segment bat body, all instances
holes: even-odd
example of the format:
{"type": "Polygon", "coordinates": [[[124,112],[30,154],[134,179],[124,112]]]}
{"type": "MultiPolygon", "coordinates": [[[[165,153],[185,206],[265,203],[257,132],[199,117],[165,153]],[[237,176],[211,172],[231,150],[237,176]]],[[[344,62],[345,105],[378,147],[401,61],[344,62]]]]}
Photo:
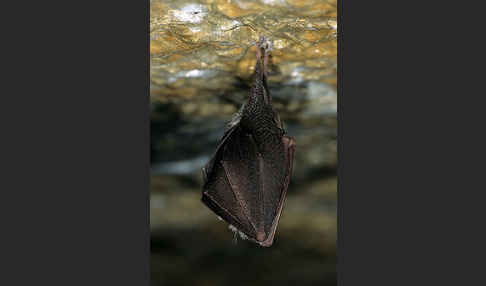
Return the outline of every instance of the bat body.
{"type": "Polygon", "coordinates": [[[254,78],[248,100],[229,124],[212,158],[204,167],[202,171],[204,182],[202,202],[220,217],[229,223],[232,230],[239,233],[241,237],[267,247],[272,245],[274,237],[286,195],[292,170],[295,142],[291,137],[286,136],[278,115],[272,105],[272,99],[267,86],[267,67],[269,51],[260,43],[257,47],[257,60],[254,78]],[[262,49],[265,54],[262,61],[262,49]]]}

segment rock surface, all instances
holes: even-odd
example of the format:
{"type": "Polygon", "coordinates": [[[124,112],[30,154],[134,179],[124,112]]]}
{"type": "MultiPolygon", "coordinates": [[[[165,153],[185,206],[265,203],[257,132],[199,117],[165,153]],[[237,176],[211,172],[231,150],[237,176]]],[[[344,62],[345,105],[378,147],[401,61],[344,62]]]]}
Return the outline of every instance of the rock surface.
{"type": "Polygon", "coordinates": [[[263,0],[259,1],[225,0],[173,1],[152,0],[150,9],[151,63],[151,155],[152,165],[150,213],[151,217],[152,247],[151,265],[153,285],[256,285],[265,283],[287,285],[335,285],[336,241],[337,154],[336,33],[336,1],[314,0],[263,0]],[[251,77],[256,59],[253,44],[261,34],[267,37],[273,42],[272,61],[269,83],[275,106],[289,135],[295,138],[297,143],[293,175],[273,247],[265,249],[244,241],[233,244],[233,236],[226,223],[218,221],[215,215],[200,202],[202,185],[201,168],[213,153],[223,133],[225,124],[247,98],[251,77]]]}

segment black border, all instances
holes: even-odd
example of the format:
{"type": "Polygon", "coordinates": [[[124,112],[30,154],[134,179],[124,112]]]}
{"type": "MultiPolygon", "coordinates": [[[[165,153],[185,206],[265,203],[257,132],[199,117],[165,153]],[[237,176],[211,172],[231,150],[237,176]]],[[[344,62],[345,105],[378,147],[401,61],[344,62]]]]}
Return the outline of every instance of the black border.
{"type": "Polygon", "coordinates": [[[62,1],[20,3],[17,11],[13,2],[1,11],[13,17],[8,19],[2,15],[2,26],[7,29],[2,38],[2,114],[1,145],[3,174],[0,180],[2,223],[1,257],[3,269],[0,279],[0,285],[94,285],[141,286],[150,285],[149,250],[149,141],[149,1],[88,1],[67,3],[62,1]]]}

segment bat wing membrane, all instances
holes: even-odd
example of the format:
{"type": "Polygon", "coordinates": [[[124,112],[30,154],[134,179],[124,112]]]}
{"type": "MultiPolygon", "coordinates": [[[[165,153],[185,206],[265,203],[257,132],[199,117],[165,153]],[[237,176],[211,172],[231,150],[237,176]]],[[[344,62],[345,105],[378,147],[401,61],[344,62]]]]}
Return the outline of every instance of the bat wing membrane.
{"type": "Polygon", "coordinates": [[[242,133],[238,126],[234,126],[226,132],[221,141],[214,156],[210,161],[203,169],[204,184],[202,201],[212,210],[218,215],[237,228],[251,238],[256,238],[255,229],[248,217],[232,187],[227,172],[223,166],[227,164],[227,160],[223,157],[228,153],[228,148],[237,142],[242,133]]]}
{"type": "Polygon", "coordinates": [[[294,140],[286,136],[282,137],[266,138],[263,144],[258,148],[253,136],[244,132],[239,126],[235,126],[226,132],[213,158],[203,169],[205,184],[203,195],[203,201],[217,214],[246,234],[251,239],[265,246],[269,246],[273,243],[273,239],[284,201],[293,164],[294,140]]]}
{"type": "Polygon", "coordinates": [[[270,225],[269,235],[267,237],[264,242],[259,243],[263,246],[268,247],[272,245],[275,233],[279,220],[282,210],[288,188],[293,167],[293,162],[295,146],[295,141],[292,137],[283,136],[282,141],[284,146],[285,162],[285,174],[280,194],[279,200],[276,206],[275,214],[272,221],[270,225]]]}

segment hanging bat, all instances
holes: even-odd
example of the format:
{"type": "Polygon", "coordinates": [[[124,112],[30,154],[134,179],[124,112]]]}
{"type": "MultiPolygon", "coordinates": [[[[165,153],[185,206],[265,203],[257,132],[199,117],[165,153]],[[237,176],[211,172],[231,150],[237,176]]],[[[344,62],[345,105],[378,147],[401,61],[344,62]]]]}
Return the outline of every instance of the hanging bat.
{"type": "Polygon", "coordinates": [[[272,100],[267,83],[269,53],[271,48],[269,43],[263,37],[257,45],[257,59],[254,78],[248,100],[229,123],[212,159],[202,169],[204,183],[202,197],[202,202],[221,218],[230,224],[229,228],[242,237],[265,247],[272,245],[286,195],[292,170],[295,145],[295,140],[287,136],[277,113],[272,106],[272,100]]]}

